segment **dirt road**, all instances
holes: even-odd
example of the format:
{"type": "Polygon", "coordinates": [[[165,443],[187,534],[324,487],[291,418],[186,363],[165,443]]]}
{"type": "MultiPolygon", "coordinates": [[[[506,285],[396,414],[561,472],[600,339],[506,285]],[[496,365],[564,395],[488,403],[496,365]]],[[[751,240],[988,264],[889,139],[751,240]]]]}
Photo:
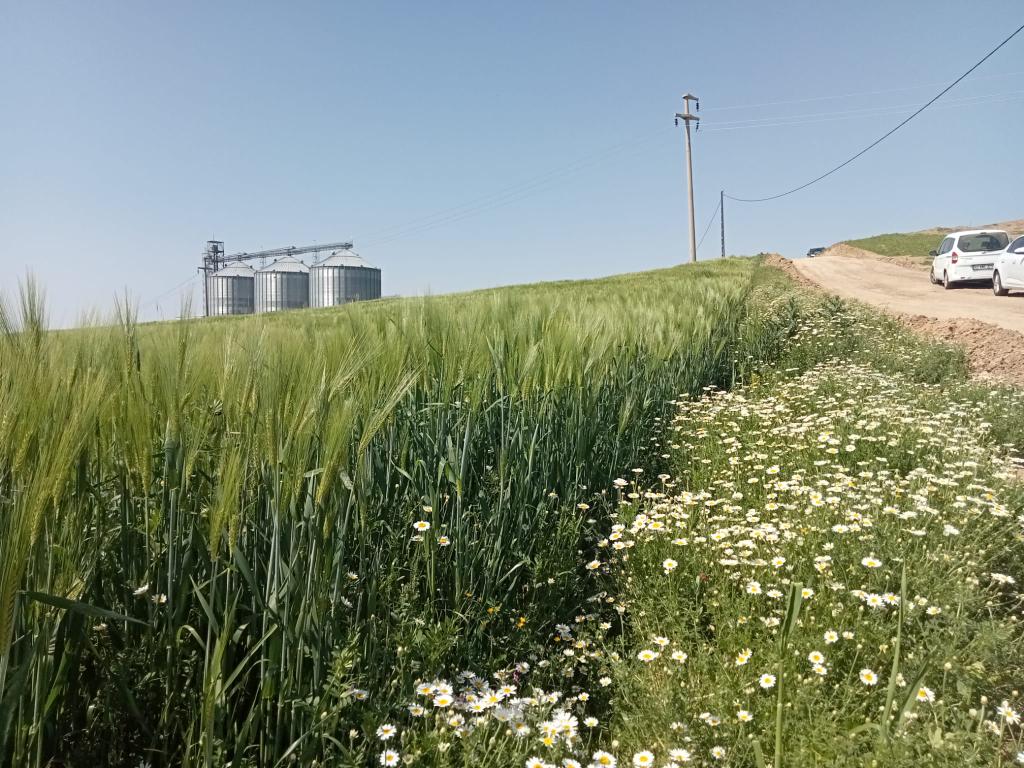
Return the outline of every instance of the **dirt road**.
{"type": "Polygon", "coordinates": [[[974,375],[1024,387],[1024,293],[1018,292],[1006,297],[994,297],[989,286],[956,288],[948,291],[929,283],[927,271],[865,256],[865,251],[855,255],[840,255],[837,248],[823,257],[791,261],[789,267],[803,279],[844,298],[859,300],[896,315],[918,332],[963,347],[974,375]]]}
{"type": "Polygon", "coordinates": [[[927,272],[877,260],[859,259],[836,255],[827,255],[821,258],[794,260],[793,264],[800,273],[826,290],[845,298],[856,299],[894,313],[925,316],[942,320],[961,318],[980,321],[1024,334],[1024,293],[1018,292],[1006,297],[994,297],[989,286],[957,288],[949,291],[929,284],[927,272]]]}

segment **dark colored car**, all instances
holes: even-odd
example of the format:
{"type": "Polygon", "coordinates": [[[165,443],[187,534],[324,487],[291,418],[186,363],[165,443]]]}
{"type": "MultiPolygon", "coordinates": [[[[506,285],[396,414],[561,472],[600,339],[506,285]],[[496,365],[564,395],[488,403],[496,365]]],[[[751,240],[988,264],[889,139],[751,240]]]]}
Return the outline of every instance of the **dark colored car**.
{"type": "Polygon", "coordinates": [[[826,249],[823,247],[810,248],[806,255],[809,259],[810,258],[821,255],[826,249]]]}

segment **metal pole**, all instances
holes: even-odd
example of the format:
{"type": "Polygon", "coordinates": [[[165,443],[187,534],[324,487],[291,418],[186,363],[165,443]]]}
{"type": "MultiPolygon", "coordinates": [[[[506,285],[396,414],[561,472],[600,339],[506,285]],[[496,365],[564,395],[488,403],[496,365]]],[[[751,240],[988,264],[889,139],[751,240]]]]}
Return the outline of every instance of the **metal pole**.
{"type": "Polygon", "coordinates": [[[209,292],[209,277],[219,271],[224,264],[224,250],[222,241],[209,240],[203,254],[202,265],[199,270],[203,275],[203,299],[205,316],[210,317],[211,299],[209,292]]]}
{"type": "Polygon", "coordinates": [[[684,113],[676,113],[676,120],[682,119],[685,124],[685,147],[687,170],[690,258],[690,263],[697,263],[697,251],[695,231],[695,221],[691,146],[690,123],[701,119],[690,112],[689,103],[691,99],[695,101],[699,111],[699,101],[697,97],[688,93],[683,96],[684,102],[684,113]]]}
{"type": "Polygon", "coordinates": [[[202,265],[199,270],[203,277],[203,293],[204,317],[210,317],[210,309],[208,291],[209,257],[209,244],[203,256],[202,265]]]}
{"type": "Polygon", "coordinates": [[[687,169],[688,202],[689,218],[689,233],[690,259],[691,263],[696,263],[697,259],[696,248],[694,203],[692,169],[691,141],[689,120],[685,120],[685,132],[686,138],[685,142],[687,169]]]}
{"type": "Polygon", "coordinates": [[[726,253],[725,248],[725,235],[724,212],[724,189],[720,193],[720,211],[721,233],[721,257],[725,258],[726,253]]]}

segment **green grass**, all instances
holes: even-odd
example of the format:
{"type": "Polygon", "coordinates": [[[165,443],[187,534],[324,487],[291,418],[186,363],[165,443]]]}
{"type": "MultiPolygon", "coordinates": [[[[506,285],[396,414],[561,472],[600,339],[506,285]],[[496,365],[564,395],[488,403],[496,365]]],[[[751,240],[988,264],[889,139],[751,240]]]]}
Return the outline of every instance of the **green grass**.
{"type": "Polygon", "coordinates": [[[740,391],[682,404],[675,420],[676,486],[659,499],[620,505],[621,541],[632,541],[628,558],[602,555],[617,584],[617,602],[626,608],[624,652],[607,666],[615,692],[609,733],[620,743],[621,759],[644,749],[664,757],[670,748],[685,748],[704,759],[716,745],[726,749],[733,765],[756,765],[759,749],[768,765],[997,766],[1003,752],[1018,752],[1021,738],[1010,719],[992,713],[1001,700],[1018,709],[1023,639],[1013,613],[1021,600],[1007,574],[1020,578],[1019,485],[1014,487],[981,407],[873,368],[835,361],[740,391]],[[660,651],[661,657],[647,664],[636,657],[643,648],[660,651]],[[806,590],[797,609],[785,599],[791,589],[806,590]],[[684,664],[669,658],[673,650],[688,653],[684,664]],[[701,713],[709,713],[721,723],[710,728],[701,713]],[[659,650],[657,636],[670,642],[659,650]],[[666,557],[677,564],[667,573],[666,557]]]}
{"type": "Polygon", "coordinates": [[[1020,601],[1010,586],[993,589],[990,573],[1016,574],[1020,534],[1012,514],[1024,500],[1000,461],[1009,446],[1024,444],[1020,394],[968,384],[962,351],[917,340],[890,318],[800,293],[781,273],[751,260],[732,260],[606,279],[356,305],[337,310],[139,326],[127,317],[117,326],[50,335],[32,287],[0,312],[0,705],[0,763],[17,765],[362,766],[395,760],[414,765],[509,766],[613,749],[623,763],[650,749],[664,765],[670,748],[689,748],[704,761],[714,746],[727,747],[729,765],[851,765],[868,753],[883,767],[921,764],[984,765],[1017,737],[1013,727],[988,735],[994,701],[1013,697],[1020,637],[1007,615],[1020,601]],[[918,593],[943,609],[939,621],[868,612],[847,600],[871,552],[886,564],[863,588],[896,595],[906,566],[905,605],[918,593]],[[759,576],[761,565],[723,566],[712,534],[726,526],[734,548],[759,538],[750,511],[788,534],[763,550],[787,555],[788,569],[759,576]],[[863,639],[829,654],[827,685],[800,666],[814,639],[833,623],[863,639]],[[793,583],[813,586],[817,597],[755,604],[741,587],[752,577],[786,592],[793,583]],[[744,643],[779,681],[772,697],[730,661],[744,643]],[[920,673],[941,702],[926,710],[905,700],[920,673]],[[665,519],[700,546],[682,550],[647,524],[665,519]],[[833,590],[812,559],[827,552],[845,585],[833,590]],[[657,634],[670,640],[658,665],[636,659],[657,634]],[[872,521],[840,540],[829,527],[853,514],[872,521]],[[867,664],[883,679],[866,694],[850,679],[867,664]],[[720,730],[700,719],[704,711],[731,718],[720,730]],[[878,713],[916,712],[911,728],[878,713]],[[753,725],[738,725],[733,706],[753,712],[753,725]],[[883,511],[889,505],[919,512],[906,520],[883,511]],[[667,664],[676,650],[689,654],[689,667],[667,664]]]}
{"type": "Polygon", "coordinates": [[[757,264],[752,259],[575,283],[549,284],[431,299],[378,302],[339,310],[138,326],[128,317],[114,327],[48,334],[36,292],[0,313],[0,655],[0,763],[23,765],[138,765],[270,766],[290,758],[336,764],[352,751],[344,734],[363,729],[363,699],[384,711],[426,670],[480,659],[496,665],[521,654],[558,619],[578,609],[583,594],[574,556],[595,523],[577,504],[605,505],[601,491],[621,469],[647,457],[672,397],[708,386],[729,387],[772,348],[747,321],[747,303],[757,264]]]}
{"type": "Polygon", "coordinates": [[[920,232],[883,234],[860,239],[845,241],[849,245],[888,257],[898,257],[905,256],[927,264],[931,262],[930,251],[937,249],[944,235],[953,230],[944,230],[938,229],[920,232]]]}
{"type": "Polygon", "coordinates": [[[664,474],[624,467],[602,529],[578,555],[577,567],[591,574],[585,607],[565,619],[526,663],[504,668],[475,665],[469,679],[448,670],[432,670],[408,693],[408,711],[376,712],[398,735],[369,747],[416,764],[466,766],[643,765],[820,766],[998,766],[1013,761],[1022,746],[1018,720],[1024,641],[1017,619],[1022,550],[1019,515],[1024,489],[1006,463],[1006,436],[1019,430],[1024,394],[966,383],[959,351],[921,341],[873,311],[793,293],[772,273],[762,273],[749,324],[788,329],[768,336],[781,344],[744,386],[675,399],[676,413],[658,442],[670,462],[664,474]],[[476,701],[501,700],[480,719],[470,716],[476,701]],[[520,735],[511,737],[506,712],[520,735]]]}

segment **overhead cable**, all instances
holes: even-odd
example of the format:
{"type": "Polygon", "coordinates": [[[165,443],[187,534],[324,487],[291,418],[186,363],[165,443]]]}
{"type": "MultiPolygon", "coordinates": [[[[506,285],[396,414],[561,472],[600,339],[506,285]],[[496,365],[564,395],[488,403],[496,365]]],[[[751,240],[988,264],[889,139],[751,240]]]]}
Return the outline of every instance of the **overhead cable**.
{"type": "Polygon", "coordinates": [[[881,143],[919,115],[973,72],[1024,29],[1024,25],[1021,25],[987,54],[930,100],[894,127],[870,144],[843,162],[824,173],[805,183],[793,188],[777,194],[758,198],[743,198],[726,195],[730,200],[749,203],[766,202],[784,197],[807,188],[833,174],[856,160],[881,143]]]}

